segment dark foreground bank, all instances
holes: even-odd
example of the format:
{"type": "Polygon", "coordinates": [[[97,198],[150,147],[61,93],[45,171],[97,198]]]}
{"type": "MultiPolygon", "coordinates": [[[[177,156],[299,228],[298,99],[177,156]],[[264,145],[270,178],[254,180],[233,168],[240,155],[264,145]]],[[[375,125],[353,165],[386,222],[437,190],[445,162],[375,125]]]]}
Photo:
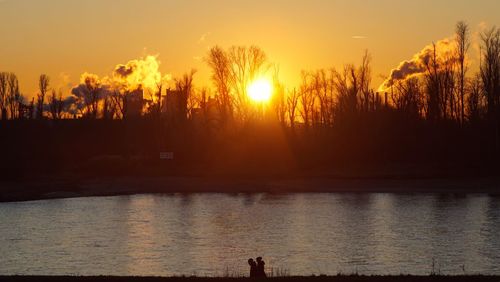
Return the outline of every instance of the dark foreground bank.
{"type": "Polygon", "coordinates": [[[344,193],[426,193],[457,194],[483,193],[493,195],[500,195],[500,178],[496,177],[410,178],[386,178],[382,177],[374,178],[341,178],[325,176],[321,177],[252,178],[244,177],[124,177],[84,179],[76,177],[41,178],[35,178],[17,181],[0,181],[0,202],[26,201],[45,199],[100,196],[109,196],[143,194],[203,193],[344,193]]]}
{"type": "Polygon", "coordinates": [[[260,280],[261,279],[238,278],[208,278],[186,277],[174,277],[170,278],[156,277],[125,277],[103,276],[92,277],[70,276],[0,276],[0,281],[13,282],[104,282],[229,282],[252,281],[287,282],[368,282],[387,282],[391,281],[402,282],[429,282],[440,281],[444,282],[449,281],[468,281],[472,282],[487,281],[500,281],[500,276],[360,276],[355,275],[351,276],[327,276],[305,277],[289,277],[271,278],[260,280]]]}
{"type": "Polygon", "coordinates": [[[257,124],[209,130],[204,126],[197,129],[195,125],[159,131],[165,124],[150,119],[128,120],[9,121],[0,123],[0,195],[0,201],[17,201],[67,197],[102,196],[144,193],[267,193],[327,192],[452,193],[500,193],[500,151],[492,144],[488,129],[441,126],[418,122],[412,126],[398,123],[403,117],[386,118],[368,116],[348,125],[334,128],[284,128],[279,124],[257,124]],[[397,122],[391,125],[388,120],[397,122]]]}

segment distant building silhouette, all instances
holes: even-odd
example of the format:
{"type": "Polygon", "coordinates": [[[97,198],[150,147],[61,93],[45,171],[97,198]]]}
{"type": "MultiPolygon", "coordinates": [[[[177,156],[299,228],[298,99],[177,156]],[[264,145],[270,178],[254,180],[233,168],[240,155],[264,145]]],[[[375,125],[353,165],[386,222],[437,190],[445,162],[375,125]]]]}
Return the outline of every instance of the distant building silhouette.
{"type": "Polygon", "coordinates": [[[214,98],[211,97],[204,101],[205,102],[200,103],[200,107],[191,110],[191,119],[197,124],[211,125],[215,126],[219,121],[220,123],[221,116],[217,102],[218,101],[214,98]]]}
{"type": "Polygon", "coordinates": [[[170,122],[177,123],[184,123],[187,119],[187,111],[188,113],[187,104],[187,94],[181,91],[175,90],[167,89],[167,93],[166,98],[162,112],[165,112],[167,118],[170,122]]]}
{"type": "Polygon", "coordinates": [[[124,102],[125,114],[124,118],[137,118],[141,117],[143,109],[144,104],[143,91],[142,87],[139,87],[139,88],[126,94],[126,96],[124,102]]]}

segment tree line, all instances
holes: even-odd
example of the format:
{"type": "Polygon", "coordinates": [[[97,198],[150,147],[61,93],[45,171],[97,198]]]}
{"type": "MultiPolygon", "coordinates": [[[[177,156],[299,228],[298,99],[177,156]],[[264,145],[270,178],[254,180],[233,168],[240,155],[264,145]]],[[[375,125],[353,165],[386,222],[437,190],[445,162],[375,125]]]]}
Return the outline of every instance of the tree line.
{"type": "MultiPolygon", "coordinates": [[[[207,124],[215,124],[219,127],[234,126],[265,118],[272,118],[289,128],[330,128],[344,124],[357,117],[371,113],[395,112],[410,119],[421,120],[434,124],[450,123],[463,127],[481,125],[487,126],[494,135],[496,147],[500,146],[500,29],[495,27],[481,33],[481,51],[479,69],[476,73],[470,73],[469,53],[471,44],[470,26],[460,21],[456,27],[452,50],[444,56],[440,55],[439,45],[433,44],[430,55],[422,63],[423,71],[419,74],[400,79],[390,79],[386,88],[377,90],[372,87],[372,76],[371,57],[367,50],[358,65],[348,64],[339,69],[334,68],[302,71],[300,85],[290,89],[279,79],[279,67],[270,63],[264,51],[258,47],[233,46],[227,49],[216,46],[209,50],[205,60],[210,69],[213,87],[199,89],[194,86],[194,70],[174,80],[173,90],[178,96],[173,104],[168,102],[167,87],[164,82],[158,80],[156,89],[143,89],[148,97],[142,107],[143,118],[155,118],[169,122],[187,121],[194,118],[196,113],[201,116],[207,124]],[[274,94],[271,101],[263,112],[262,106],[249,100],[248,85],[257,78],[268,73],[272,74],[274,94]],[[181,118],[165,118],[170,112],[181,118]]],[[[138,89],[125,89],[119,86],[103,86],[95,77],[87,76],[70,96],[64,98],[61,92],[50,87],[50,78],[46,75],[40,75],[37,96],[28,101],[20,92],[18,79],[14,73],[0,72],[0,108],[2,120],[11,119],[57,119],[78,117],[89,119],[125,119],[130,105],[130,93],[138,89]]]]}

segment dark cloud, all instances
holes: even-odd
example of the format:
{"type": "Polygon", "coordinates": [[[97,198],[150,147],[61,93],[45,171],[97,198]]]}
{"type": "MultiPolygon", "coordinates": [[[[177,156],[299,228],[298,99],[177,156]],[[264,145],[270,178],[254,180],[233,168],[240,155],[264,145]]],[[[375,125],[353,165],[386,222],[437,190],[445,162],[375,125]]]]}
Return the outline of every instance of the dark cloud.
{"type": "Polygon", "coordinates": [[[134,73],[137,68],[137,65],[132,63],[130,63],[126,65],[119,65],[115,68],[114,73],[116,75],[122,77],[127,77],[132,74],[134,73]]]}

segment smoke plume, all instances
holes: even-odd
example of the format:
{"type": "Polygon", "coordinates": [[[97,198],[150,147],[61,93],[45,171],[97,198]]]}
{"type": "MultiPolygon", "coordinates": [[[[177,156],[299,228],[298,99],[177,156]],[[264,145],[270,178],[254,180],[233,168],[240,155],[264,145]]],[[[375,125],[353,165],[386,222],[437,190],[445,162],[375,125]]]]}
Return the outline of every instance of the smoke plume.
{"type": "Polygon", "coordinates": [[[169,81],[171,76],[167,74],[163,76],[159,69],[161,63],[156,56],[149,55],[143,58],[132,60],[124,64],[118,64],[110,76],[99,77],[97,75],[85,72],[81,75],[79,84],[72,89],[72,94],[79,100],[83,102],[87,101],[90,97],[91,92],[97,93],[99,100],[115,92],[125,93],[140,89],[144,89],[145,94],[154,92],[158,84],[169,81]]]}
{"type": "Polygon", "coordinates": [[[129,63],[117,65],[114,70],[112,78],[114,82],[129,91],[133,91],[141,87],[144,89],[148,89],[153,90],[164,78],[159,70],[160,63],[155,56],[148,56],[143,59],[129,61],[129,63]]]}
{"type": "MultiPolygon", "coordinates": [[[[430,44],[423,48],[419,53],[415,54],[411,60],[401,62],[396,68],[392,70],[388,78],[380,85],[379,90],[380,92],[384,92],[398,81],[402,81],[414,76],[422,75],[426,70],[426,66],[432,58],[434,53],[434,45],[430,44]]],[[[435,43],[436,55],[438,61],[443,61],[451,58],[454,48],[454,38],[446,38],[435,43]]]]}
{"type": "MultiPolygon", "coordinates": [[[[97,75],[85,72],[81,75],[79,84],[73,88],[71,92],[75,100],[71,100],[74,104],[76,108],[71,111],[75,112],[84,108],[86,104],[89,104],[93,98],[94,94],[99,101],[112,93],[112,87],[106,82],[102,83],[100,78],[97,75]]],[[[107,81],[107,78],[104,79],[107,81]]]]}

